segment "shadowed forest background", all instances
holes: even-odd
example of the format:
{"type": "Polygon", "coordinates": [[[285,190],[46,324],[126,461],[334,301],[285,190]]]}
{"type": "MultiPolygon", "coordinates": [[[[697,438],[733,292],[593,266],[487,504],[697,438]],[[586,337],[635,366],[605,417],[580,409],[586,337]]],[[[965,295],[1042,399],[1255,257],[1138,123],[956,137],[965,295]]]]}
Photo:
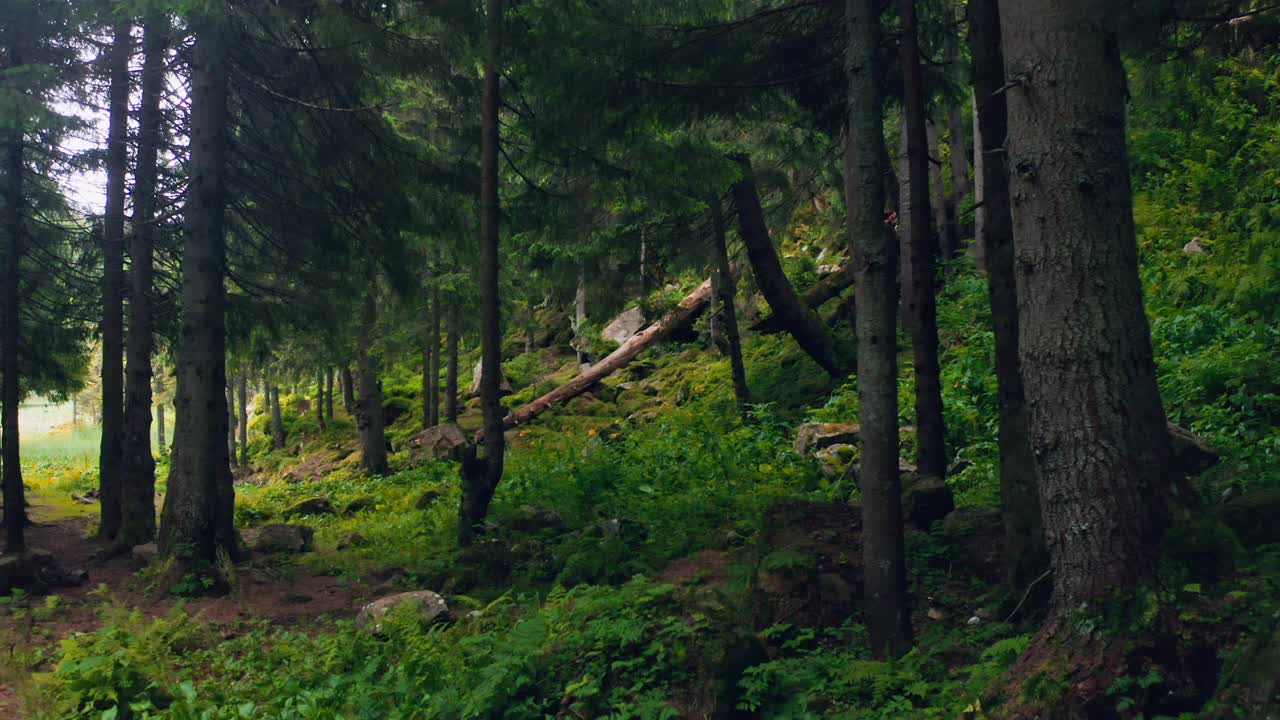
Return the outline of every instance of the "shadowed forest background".
{"type": "Polygon", "coordinates": [[[6,0],[0,7],[0,410],[4,551],[0,556],[0,717],[52,719],[587,718],[1271,718],[1280,714],[1280,7],[1258,0],[1111,3],[1100,0],[437,0],[93,0],[6,0]]]}

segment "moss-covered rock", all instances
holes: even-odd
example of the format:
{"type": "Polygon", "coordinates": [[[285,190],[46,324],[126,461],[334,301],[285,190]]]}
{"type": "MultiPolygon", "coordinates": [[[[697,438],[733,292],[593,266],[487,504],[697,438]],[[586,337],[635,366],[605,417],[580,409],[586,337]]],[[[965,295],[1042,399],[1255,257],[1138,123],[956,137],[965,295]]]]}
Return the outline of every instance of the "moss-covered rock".
{"type": "Polygon", "coordinates": [[[312,497],[300,501],[284,509],[281,514],[284,519],[289,519],[294,517],[330,515],[335,514],[335,509],[331,501],[324,497],[312,497]]]}

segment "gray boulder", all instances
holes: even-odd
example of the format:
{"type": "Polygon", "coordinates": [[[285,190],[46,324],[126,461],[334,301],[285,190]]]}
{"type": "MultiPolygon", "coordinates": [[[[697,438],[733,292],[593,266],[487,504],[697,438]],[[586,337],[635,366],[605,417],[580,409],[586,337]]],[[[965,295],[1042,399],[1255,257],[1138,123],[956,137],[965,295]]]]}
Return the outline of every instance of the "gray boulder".
{"type": "Polygon", "coordinates": [[[299,553],[311,550],[313,546],[314,530],[309,526],[294,524],[280,524],[263,526],[253,544],[253,550],[264,553],[299,553]]]}
{"type": "Polygon", "coordinates": [[[419,606],[423,621],[428,622],[447,617],[449,608],[444,598],[436,592],[425,590],[402,593],[381,598],[363,606],[356,618],[357,627],[375,634],[381,633],[383,618],[392,610],[403,605],[411,604],[419,606]]]}
{"type": "Polygon", "coordinates": [[[860,425],[853,423],[805,423],[798,428],[795,449],[798,454],[807,455],[828,447],[839,444],[852,445],[859,441],[860,433],[860,425]]]}
{"type": "Polygon", "coordinates": [[[438,460],[444,460],[450,458],[455,451],[468,445],[469,441],[462,429],[456,423],[447,423],[425,429],[409,440],[411,458],[416,465],[431,459],[438,460]]]}
{"type": "MultiPolygon", "coordinates": [[[[478,361],[473,371],[473,377],[472,382],[467,391],[469,396],[478,397],[479,393],[480,382],[482,374],[482,360],[478,361]]],[[[512,394],[513,390],[511,384],[504,374],[500,380],[500,395],[504,396],[512,394]]]]}
{"type": "Polygon", "coordinates": [[[601,332],[602,337],[621,345],[636,335],[639,331],[645,327],[647,321],[641,308],[634,307],[625,311],[613,319],[601,332]]]}

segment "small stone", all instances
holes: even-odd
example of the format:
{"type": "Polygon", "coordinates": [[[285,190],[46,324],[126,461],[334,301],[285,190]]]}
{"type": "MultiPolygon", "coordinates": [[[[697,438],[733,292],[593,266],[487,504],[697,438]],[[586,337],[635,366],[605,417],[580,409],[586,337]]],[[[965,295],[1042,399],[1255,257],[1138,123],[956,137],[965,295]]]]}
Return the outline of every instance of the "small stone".
{"type": "Polygon", "coordinates": [[[966,623],[966,625],[970,626],[974,626],[979,624],[982,622],[981,618],[976,615],[970,617],[966,623]]]}
{"type": "Polygon", "coordinates": [[[68,586],[77,587],[81,586],[88,582],[89,578],[88,571],[81,569],[74,569],[66,573],[64,577],[64,581],[68,586]]]}
{"type": "Polygon", "coordinates": [[[942,621],[945,617],[945,613],[936,607],[930,607],[927,612],[927,616],[932,620],[937,621],[942,621]]]}

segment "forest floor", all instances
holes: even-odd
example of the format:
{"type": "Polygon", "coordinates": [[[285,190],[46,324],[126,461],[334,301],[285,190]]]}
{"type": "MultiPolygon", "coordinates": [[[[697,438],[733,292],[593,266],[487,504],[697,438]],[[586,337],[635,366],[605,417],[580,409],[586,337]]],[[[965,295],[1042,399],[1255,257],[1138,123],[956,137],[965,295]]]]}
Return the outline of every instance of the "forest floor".
{"type": "MultiPolygon", "coordinates": [[[[15,649],[42,651],[50,658],[57,644],[77,633],[90,633],[103,627],[102,610],[106,607],[126,607],[149,619],[164,617],[178,608],[226,640],[234,637],[250,624],[264,621],[283,627],[303,625],[323,617],[336,618],[353,616],[376,592],[361,579],[320,574],[302,564],[282,561],[279,557],[256,557],[238,568],[237,585],[230,593],[218,596],[181,598],[158,586],[157,572],[140,570],[140,564],[127,553],[104,560],[96,558],[103,546],[92,538],[94,517],[65,504],[62,499],[38,490],[30,500],[29,512],[33,523],[27,534],[29,547],[49,551],[61,572],[87,572],[87,579],[78,585],[52,587],[44,598],[33,603],[30,596],[12,603],[4,612],[10,635],[5,649],[11,656],[15,649]]],[[[4,657],[0,657],[0,720],[25,717],[21,707],[21,686],[31,679],[5,669],[4,657]]],[[[96,506],[80,506],[96,511],[96,506]]]]}

